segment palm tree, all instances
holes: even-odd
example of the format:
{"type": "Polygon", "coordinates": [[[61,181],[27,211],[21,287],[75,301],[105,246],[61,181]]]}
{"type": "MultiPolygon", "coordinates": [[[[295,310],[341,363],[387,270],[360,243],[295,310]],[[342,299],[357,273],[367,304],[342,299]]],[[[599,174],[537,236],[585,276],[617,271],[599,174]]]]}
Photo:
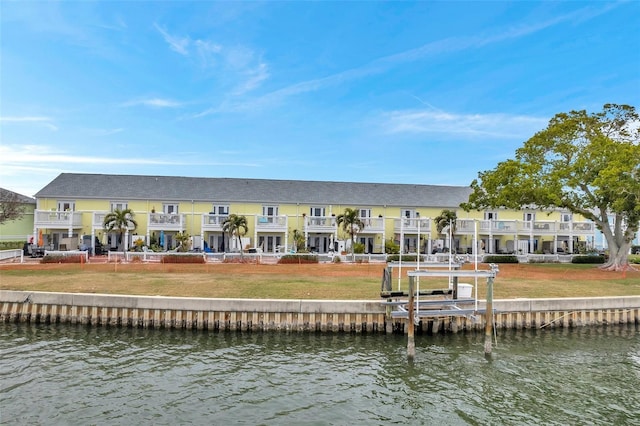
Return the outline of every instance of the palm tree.
{"type": "Polygon", "coordinates": [[[248,226],[246,217],[242,215],[230,214],[228,218],[224,220],[222,226],[222,230],[228,233],[230,242],[235,234],[238,241],[238,245],[240,248],[241,257],[243,253],[241,238],[241,236],[248,232],[248,226]]]}
{"type": "Polygon", "coordinates": [[[191,236],[187,233],[185,232],[181,232],[176,234],[175,239],[179,244],[178,249],[179,252],[186,252],[190,250],[191,246],[191,239],[190,241],[191,236]]]}
{"type": "Polygon", "coordinates": [[[351,237],[352,245],[351,243],[352,260],[355,261],[355,251],[354,253],[355,240],[357,233],[364,229],[365,224],[359,217],[359,211],[356,209],[346,208],[343,214],[338,215],[336,219],[337,224],[351,237]]]}
{"type": "Polygon", "coordinates": [[[134,218],[134,214],[132,210],[127,208],[122,210],[116,209],[112,212],[106,215],[103,221],[103,226],[106,232],[118,232],[119,236],[119,247],[121,243],[124,252],[126,244],[122,244],[123,236],[127,230],[134,231],[137,227],[137,223],[134,218]]]}
{"type": "MultiPolygon", "coordinates": [[[[455,234],[456,230],[457,213],[453,210],[448,210],[446,209],[441,212],[439,216],[435,217],[434,219],[438,233],[442,234],[445,229],[450,230],[450,233],[452,240],[455,234]]],[[[452,248],[451,246],[453,241],[449,241],[449,252],[452,248]]],[[[448,236],[449,232],[446,233],[448,236]]]]}

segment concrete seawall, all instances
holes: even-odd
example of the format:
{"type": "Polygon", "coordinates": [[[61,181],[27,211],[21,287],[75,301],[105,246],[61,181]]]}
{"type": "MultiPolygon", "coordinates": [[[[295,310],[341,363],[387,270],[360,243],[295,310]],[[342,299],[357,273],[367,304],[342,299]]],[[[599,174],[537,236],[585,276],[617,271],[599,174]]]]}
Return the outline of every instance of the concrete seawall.
{"type": "MultiPolygon", "coordinates": [[[[379,301],[236,299],[221,299],[37,292],[0,290],[0,322],[59,323],[155,328],[180,328],[219,331],[270,331],[377,333],[406,332],[404,321],[389,318],[379,301]]],[[[515,329],[565,327],[636,323],[640,323],[640,295],[627,297],[495,300],[493,305],[496,312],[495,321],[497,329],[515,329]]],[[[472,330],[484,330],[484,315],[468,316],[435,317],[424,320],[417,326],[417,331],[430,333],[472,330]]],[[[484,309],[484,303],[480,301],[477,308],[484,309]]]]}

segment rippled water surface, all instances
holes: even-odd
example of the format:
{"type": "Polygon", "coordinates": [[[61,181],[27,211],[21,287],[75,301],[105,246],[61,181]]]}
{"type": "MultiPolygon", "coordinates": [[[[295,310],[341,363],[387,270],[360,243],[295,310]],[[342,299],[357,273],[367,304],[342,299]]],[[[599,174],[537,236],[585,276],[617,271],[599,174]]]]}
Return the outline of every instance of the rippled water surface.
{"type": "Polygon", "coordinates": [[[222,333],[114,328],[92,328],[58,325],[0,324],[0,419],[2,424],[172,424],[304,424],[308,425],[459,424],[483,425],[488,424],[640,424],[640,332],[636,326],[506,333],[498,336],[491,359],[484,358],[482,334],[416,336],[416,359],[408,362],[405,336],[332,334],[222,333]]]}

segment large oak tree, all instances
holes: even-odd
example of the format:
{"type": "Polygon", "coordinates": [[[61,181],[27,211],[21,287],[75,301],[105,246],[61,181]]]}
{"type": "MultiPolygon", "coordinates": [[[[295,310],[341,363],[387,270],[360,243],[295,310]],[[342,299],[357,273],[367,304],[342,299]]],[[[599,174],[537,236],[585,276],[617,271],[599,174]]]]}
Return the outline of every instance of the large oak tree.
{"type": "Polygon", "coordinates": [[[628,267],[628,255],[633,238],[639,227],[640,216],[640,120],[634,106],[606,104],[601,112],[589,113],[584,110],[558,114],[551,119],[547,127],[534,135],[515,152],[515,158],[499,163],[495,169],[481,172],[471,185],[473,190],[468,202],[461,206],[467,210],[505,207],[512,209],[520,209],[524,206],[564,209],[592,220],[605,237],[608,245],[609,261],[602,267],[609,270],[620,270],[628,267]]]}

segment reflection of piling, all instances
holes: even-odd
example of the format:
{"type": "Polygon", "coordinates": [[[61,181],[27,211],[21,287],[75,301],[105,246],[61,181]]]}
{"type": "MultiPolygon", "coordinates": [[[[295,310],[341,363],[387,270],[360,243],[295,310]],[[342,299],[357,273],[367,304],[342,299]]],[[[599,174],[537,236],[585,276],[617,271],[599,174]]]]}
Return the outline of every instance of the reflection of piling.
{"type": "Polygon", "coordinates": [[[407,355],[409,359],[413,359],[415,356],[415,347],[414,334],[415,328],[414,324],[415,294],[414,283],[415,285],[415,277],[411,276],[409,277],[408,300],[408,315],[406,324],[407,328],[408,339],[407,346],[407,355]]]}
{"type": "Polygon", "coordinates": [[[490,355],[492,351],[492,339],[494,319],[493,306],[493,277],[489,277],[487,280],[487,293],[486,297],[485,320],[485,336],[484,349],[485,355],[490,355]]]}

